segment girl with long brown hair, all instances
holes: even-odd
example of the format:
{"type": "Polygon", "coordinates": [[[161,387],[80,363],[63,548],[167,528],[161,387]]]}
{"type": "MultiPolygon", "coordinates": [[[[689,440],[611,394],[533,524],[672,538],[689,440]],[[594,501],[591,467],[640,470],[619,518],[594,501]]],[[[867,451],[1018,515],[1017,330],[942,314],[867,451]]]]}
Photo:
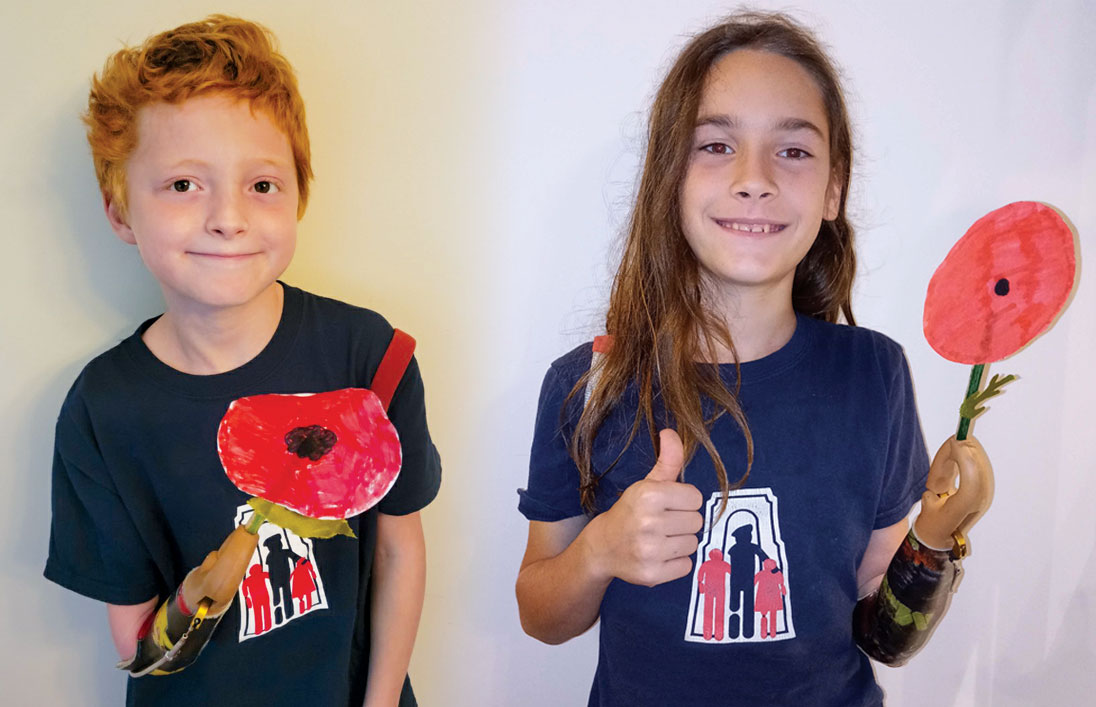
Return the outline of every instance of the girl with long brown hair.
{"type": "Polygon", "coordinates": [[[521,491],[520,511],[530,520],[529,540],[516,587],[522,623],[527,633],[550,644],[566,641],[601,621],[599,660],[590,705],[758,704],[876,705],[882,697],[860,645],[881,661],[900,662],[926,638],[947,597],[963,529],[987,508],[992,475],[985,454],[974,440],[945,442],[930,469],[902,348],[883,335],[854,326],[850,296],[855,264],[852,229],[845,214],[853,155],[850,125],[836,70],[811,33],[784,15],[745,12],[696,36],[682,51],[657,92],[650,116],[646,159],[606,319],[606,338],[579,347],[552,364],[542,387],[527,488],[521,491]],[[924,491],[924,507],[910,536],[907,514],[924,491]],[[755,607],[756,586],[780,588],[755,607]]]}

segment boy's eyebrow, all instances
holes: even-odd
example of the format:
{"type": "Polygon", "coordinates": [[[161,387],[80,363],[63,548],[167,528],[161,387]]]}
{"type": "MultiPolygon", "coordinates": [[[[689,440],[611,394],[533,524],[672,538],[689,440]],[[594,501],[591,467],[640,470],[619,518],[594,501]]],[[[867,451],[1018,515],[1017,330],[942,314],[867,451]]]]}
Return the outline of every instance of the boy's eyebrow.
{"type": "MultiPolygon", "coordinates": [[[[816,133],[819,138],[825,140],[826,136],[820,128],[812,122],[802,118],[788,117],[776,121],[772,126],[774,130],[786,132],[806,130],[816,133]]],[[[724,114],[713,114],[715,115],[702,116],[697,120],[696,128],[710,125],[733,130],[740,128],[740,123],[736,117],[724,114]]]]}
{"type": "MultiPolygon", "coordinates": [[[[168,165],[168,168],[173,169],[191,166],[201,168],[207,168],[211,166],[211,163],[204,160],[193,158],[184,158],[168,165]]],[[[258,164],[281,168],[292,168],[293,164],[289,161],[263,157],[261,158],[256,158],[246,161],[250,165],[258,164]]]]}

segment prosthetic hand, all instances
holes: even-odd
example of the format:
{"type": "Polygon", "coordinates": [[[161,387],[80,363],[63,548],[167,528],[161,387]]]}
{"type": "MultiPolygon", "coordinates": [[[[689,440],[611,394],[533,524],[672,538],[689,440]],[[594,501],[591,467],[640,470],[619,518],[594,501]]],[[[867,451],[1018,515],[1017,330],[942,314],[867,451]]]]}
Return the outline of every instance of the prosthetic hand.
{"type": "Polygon", "coordinates": [[[147,674],[162,675],[179,671],[193,663],[210,638],[224,612],[228,607],[244,575],[258,542],[257,527],[254,533],[240,525],[227,537],[218,550],[209,553],[200,566],[189,572],[180,587],[169,596],[148,619],[138,635],[137,650],[133,658],[118,664],[119,668],[129,671],[132,676],[139,677],[147,674]]]}
{"type": "Polygon", "coordinates": [[[989,507],[993,493],[993,478],[990,463],[980,444],[972,438],[961,441],[951,438],[940,448],[933,460],[922,500],[922,510],[891,562],[878,590],[858,603],[854,612],[854,635],[859,646],[871,657],[884,663],[898,665],[907,661],[927,640],[944,613],[961,577],[961,559],[970,553],[965,534],[989,507]]]}

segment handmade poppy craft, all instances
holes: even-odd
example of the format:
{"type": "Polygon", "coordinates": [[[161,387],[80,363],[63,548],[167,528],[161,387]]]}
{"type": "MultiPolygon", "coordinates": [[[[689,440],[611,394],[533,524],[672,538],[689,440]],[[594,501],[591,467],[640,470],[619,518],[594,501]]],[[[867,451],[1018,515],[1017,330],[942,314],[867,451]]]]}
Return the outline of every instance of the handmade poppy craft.
{"type": "Polygon", "coordinates": [[[337,534],[354,535],[345,520],[374,506],[394,484],[401,466],[401,450],[398,434],[386,414],[384,404],[372,390],[349,388],[316,394],[271,394],[243,397],[231,403],[218,429],[218,453],[229,479],[243,492],[256,496],[248,502],[261,518],[289,529],[301,537],[331,537],[337,534]]]}
{"type": "Polygon", "coordinates": [[[1075,282],[1076,258],[1073,230],[1053,208],[1039,202],[1015,202],[993,211],[976,221],[953,247],[930,280],[924,310],[924,332],[931,347],[950,361],[974,365],[962,410],[958,439],[964,439],[971,419],[985,410],[980,404],[998,393],[1014,376],[993,376],[983,391],[979,392],[984,365],[1011,356],[1049,328],[1066,304],[1075,282]]]}

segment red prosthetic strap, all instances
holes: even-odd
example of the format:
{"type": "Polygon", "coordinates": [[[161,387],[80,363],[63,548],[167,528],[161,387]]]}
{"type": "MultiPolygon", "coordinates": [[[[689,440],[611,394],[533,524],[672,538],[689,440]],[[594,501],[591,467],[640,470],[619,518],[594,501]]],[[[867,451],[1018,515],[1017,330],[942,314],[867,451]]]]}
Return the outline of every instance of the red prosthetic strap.
{"type": "Polygon", "coordinates": [[[374,375],[370,388],[379,398],[386,412],[396,390],[412,358],[415,347],[415,341],[413,337],[399,329],[395,329],[392,339],[374,375]]]}

